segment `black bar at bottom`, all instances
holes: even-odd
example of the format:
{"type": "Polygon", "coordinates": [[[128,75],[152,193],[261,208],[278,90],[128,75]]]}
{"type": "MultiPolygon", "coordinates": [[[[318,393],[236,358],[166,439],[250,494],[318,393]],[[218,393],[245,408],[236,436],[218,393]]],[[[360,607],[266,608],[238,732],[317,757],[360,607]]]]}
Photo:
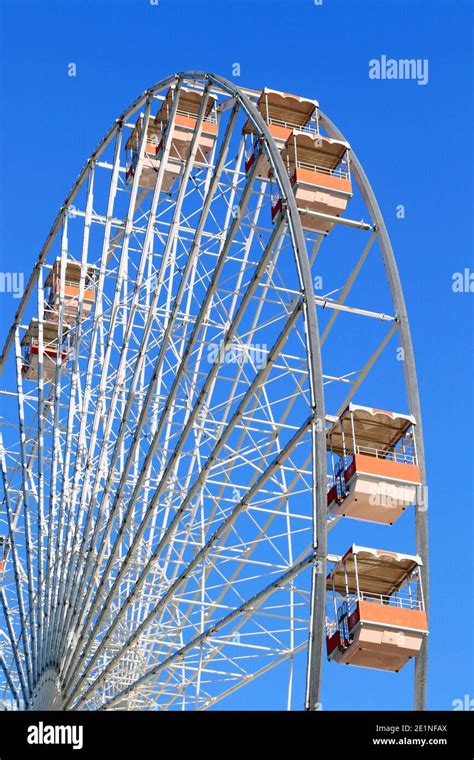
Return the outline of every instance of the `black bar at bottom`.
{"type": "Polygon", "coordinates": [[[0,712],[0,760],[14,760],[25,757],[74,758],[78,757],[128,758],[132,760],[163,755],[181,757],[188,753],[220,758],[229,753],[242,755],[244,760],[257,754],[264,760],[303,753],[311,757],[333,755],[337,759],[363,753],[374,757],[397,756],[404,757],[405,753],[422,758],[449,756],[461,760],[474,758],[473,712],[310,712],[240,712],[218,711],[204,713],[184,712],[11,712],[0,712]]]}

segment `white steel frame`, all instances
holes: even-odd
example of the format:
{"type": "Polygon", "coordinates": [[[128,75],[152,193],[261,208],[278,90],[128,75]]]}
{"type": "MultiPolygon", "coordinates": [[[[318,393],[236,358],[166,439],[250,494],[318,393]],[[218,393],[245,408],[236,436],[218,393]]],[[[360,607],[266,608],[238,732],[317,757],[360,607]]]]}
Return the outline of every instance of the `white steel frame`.
{"type": "MultiPolygon", "coordinates": [[[[409,413],[416,417],[416,451],[425,484],[422,430],[413,351],[400,281],[384,221],[363,169],[351,150],[347,159],[370,220],[330,217],[357,247],[359,235],[365,242],[347,277],[325,296],[314,295],[314,267],[332,238],[304,232],[285,166],[256,103],[259,95],[206,72],[184,72],[165,79],[144,92],[117,120],[86,163],[58,215],[42,249],[7,337],[1,358],[3,403],[18,414],[1,425],[0,454],[3,491],[2,532],[11,539],[1,596],[6,629],[0,654],[5,687],[19,706],[58,709],[209,709],[275,667],[287,667],[285,706],[317,709],[320,702],[328,531],[339,521],[327,515],[326,429],[358,391],[396,333],[404,352],[404,382],[409,413]],[[43,282],[58,255],[61,261],[57,335],[64,329],[66,261],[72,258],[81,264],[77,318],[68,333],[70,358],[64,363],[58,353],[53,383],[44,378],[43,282]],[[348,326],[357,318],[383,331],[362,363],[325,373],[323,352],[338,318],[348,326]],[[181,86],[197,88],[203,95],[196,125],[180,174],[169,194],[162,191],[181,86]],[[149,192],[138,185],[145,155],[147,125],[170,85],[175,86],[168,128],[161,146],[155,188],[149,192]],[[371,302],[347,303],[377,242],[389,285],[389,304],[385,311],[369,308],[371,302]],[[272,228],[270,183],[257,175],[258,161],[245,174],[242,123],[250,118],[283,200],[283,214],[272,228]],[[38,382],[23,378],[21,339],[31,317],[39,317],[38,382]],[[207,162],[196,161],[208,96],[217,96],[218,140],[207,162]],[[125,182],[124,143],[140,112],[144,114],[136,169],[131,184],[125,182]],[[91,265],[98,269],[91,315],[82,315],[86,278],[91,265]],[[306,649],[306,696],[295,693],[295,671],[306,649]],[[320,332],[318,311],[325,321],[320,332]]],[[[416,504],[417,550],[422,559],[425,603],[428,607],[427,504],[416,504]]],[[[415,670],[415,709],[424,709],[427,653],[424,642],[415,670]]],[[[345,139],[320,111],[319,124],[331,138],[345,139]]]]}

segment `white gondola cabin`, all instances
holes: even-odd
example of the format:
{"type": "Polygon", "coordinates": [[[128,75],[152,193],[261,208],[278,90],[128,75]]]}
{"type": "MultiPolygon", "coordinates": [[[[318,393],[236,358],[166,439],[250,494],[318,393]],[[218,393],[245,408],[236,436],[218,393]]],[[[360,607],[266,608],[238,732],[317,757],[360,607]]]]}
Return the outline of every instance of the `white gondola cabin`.
{"type": "MultiPolygon", "coordinates": [[[[266,123],[278,149],[282,151],[287,141],[295,130],[313,137],[318,136],[318,102],[287,93],[279,92],[265,87],[256,104],[266,123]]],[[[270,164],[264,151],[260,151],[260,141],[249,118],[243,126],[243,133],[246,137],[246,172],[248,172],[258,158],[257,177],[268,178],[270,174],[270,164]]]]}
{"type": "MultiPolygon", "coordinates": [[[[65,264],[64,285],[64,295],[63,318],[66,323],[71,324],[75,323],[78,315],[80,291],[81,263],[69,260],[65,264]]],[[[61,288],[61,261],[59,257],[54,263],[45,282],[45,313],[48,318],[55,320],[59,311],[61,288]]],[[[86,270],[84,281],[81,315],[81,321],[89,316],[95,300],[95,290],[98,271],[96,267],[89,265],[86,270]]]]}
{"type": "MultiPolygon", "coordinates": [[[[190,152],[191,143],[197,124],[203,93],[199,91],[180,87],[178,105],[173,125],[170,151],[163,178],[162,188],[163,192],[169,192],[190,152]]],[[[163,140],[169,124],[175,88],[171,87],[167,93],[157,114],[149,119],[142,171],[139,180],[139,186],[153,190],[155,184],[160,162],[160,155],[163,145],[163,140]]],[[[197,166],[206,165],[217,138],[218,128],[215,96],[209,94],[197,147],[195,162],[197,166]]],[[[130,183],[134,176],[138,160],[138,153],[143,126],[144,115],[141,114],[126,144],[126,150],[130,151],[130,159],[127,165],[126,180],[130,183]]]]}
{"type": "MultiPolygon", "coordinates": [[[[352,195],[352,186],[350,174],[349,155],[350,146],[346,143],[320,135],[315,137],[302,132],[294,132],[288,139],[282,152],[282,157],[287,166],[303,229],[328,234],[334,226],[335,218],[343,214],[352,195]]],[[[272,219],[276,219],[282,211],[282,198],[276,194],[272,204],[272,219]]]]}
{"type": "MultiPolygon", "coordinates": [[[[67,325],[63,327],[62,339],[59,338],[59,329],[58,322],[46,320],[42,322],[43,330],[43,379],[47,381],[54,380],[58,358],[60,365],[68,361],[69,349],[67,343],[67,325]]],[[[21,341],[22,349],[22,371],[24,379],[33,380],[39,380],[39,362],[40,344],[38,319],[32,319],[26,332],[21,341]]]]}
{"type": "Polygon", "coordinates": [[[398,672],[419,652],[423,639],[429,634],[420,575],[421,559],[415,556],[353,545],[335,565],[327,577],[328,607],[326,634],[327,658],[337,663],[398,672]]]}
{"type": "Polygon", "coordinates": [[[331,428],[328,434],[328,451],[331,459],[328,495],[328,508],[333,514],[376,523],[393,524],[410,504],[414,503],[417,489],[421,484],[414,434],[415,420],[412,416],[394,413],[357,405],[351,403],[331,428]]]}

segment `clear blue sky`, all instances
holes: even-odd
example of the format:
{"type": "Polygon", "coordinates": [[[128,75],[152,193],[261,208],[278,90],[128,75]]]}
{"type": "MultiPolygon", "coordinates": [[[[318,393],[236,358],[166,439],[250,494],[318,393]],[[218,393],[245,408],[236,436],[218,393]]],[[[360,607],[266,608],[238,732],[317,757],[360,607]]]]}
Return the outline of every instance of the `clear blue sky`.
{"type": "MultiPolygon", "coordinates": [[[[3,105],[0,180],[1,270],[6,271],[30,270],[58,209],[85,160],[116,116],[145,88],[170,73],[188,69],[208,70],[232,79],[232,65],[239,62],[242,76],[234,81],[253,88],[267,86],[319,99],[322,109],[339,125],[362,160],[384,212],[398,260],[409,311],[417,359],[425,432],[430,493],[432,606],[431,611],[429,708],[451,709],[452,700],[474,692],[472,673],[472,315],[473,293],[453,293],[452,274],[474,266],[472,259],[472,44],[473,4],[464,0],[324,0],[320,7],[311,0],[198,1],[160,0],[157,6],[146,0],[116,0],[27,2],[0,0],[0,92],[3,105]],[[411,81],[371,80],[368,75],[369,60],[381,57],[429,59],[429,81],[425,87],[411,81]],[[398,221],[394,211],[399,203],[406,207],[406,218],[398,221]],[[75,79],[66,74],[69,62],[78,66],[75,79]]],[[[381,674],[330,665],[325,672],[324,708],[411,707],[410,674],[381,674]]],[[[234,707],[265,707],[279,682],[275,673],[232,702],[234,707]]],[[[18,302],[2,297],[2,324],[8,323],[18,302]]]]}

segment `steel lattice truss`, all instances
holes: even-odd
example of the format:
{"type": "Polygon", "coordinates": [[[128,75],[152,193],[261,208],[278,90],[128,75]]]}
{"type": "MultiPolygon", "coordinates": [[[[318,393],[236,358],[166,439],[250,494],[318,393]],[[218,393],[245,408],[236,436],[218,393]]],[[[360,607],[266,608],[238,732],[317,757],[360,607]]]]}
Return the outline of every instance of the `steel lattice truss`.
{"type": "MultiPolygon", "coordinates": [[[[302,707],[303,695],[293,694],[297,668],[305,668],[311,612],[313,579],[325,569],[326,552],[319,552],[314,505],[327,484],[318,481],[317,442],[328,421],[338,414],[369,377],[376,377],[381,354],[404,394],[403,367],[383,350],[402,325],[382,264],[383,242],[374,209],[357,193],[349,207],[354,223],[340,224],[328,237],[306,232],[307,261],[311,269],[311,287],[303,280],[294,226],[286,213],[273,225],[270,210],[275,184],[246,172],[242,125],[255,98],[210,77],[183,75],[177,82],[173,106],[178,113],[181,84],[217,96],[218,139],[208,160],[200,160],[196,146],[205,115],[201,108],[191,149],[170,192],[161,192],[162,172],[158,171],[154,190],[138,187],[139,165],[132,182],[126,182],[124,144],[141,110],[146,124],[161,103],[170,82],[147,91],[116,123],[85,166],[46,243],[8,341],[2,385],[4,409],[1,450],[3,497],[0,534],[10,537],[2,585],[4,633],[1,643],[6,687],[24,704],[64,706],[68,709],[207,709],[274,667],[285,668],[287,683],[284,705],[302,707]],[[54,382],[26,380],[22,375],[21,340],[30,317],[45,315],[44,281],[56,258],[81,264],[79,311],[69,334],[69,361],[56,365],[54,382]],[[312,341],[307,312],[318,313],[324,407],[315,403],[310,360],[312,341]],[[81,312],[88,266],[97,267],[95,300],[90,315],[81,312]],[[323,288],[313,285],[320,274],[323,288]]],[[[65,284],[62,277],[58,329],[62,330],[65,284]]],[[[145,160],[142,138],[138,161],[145,160]]]]}

